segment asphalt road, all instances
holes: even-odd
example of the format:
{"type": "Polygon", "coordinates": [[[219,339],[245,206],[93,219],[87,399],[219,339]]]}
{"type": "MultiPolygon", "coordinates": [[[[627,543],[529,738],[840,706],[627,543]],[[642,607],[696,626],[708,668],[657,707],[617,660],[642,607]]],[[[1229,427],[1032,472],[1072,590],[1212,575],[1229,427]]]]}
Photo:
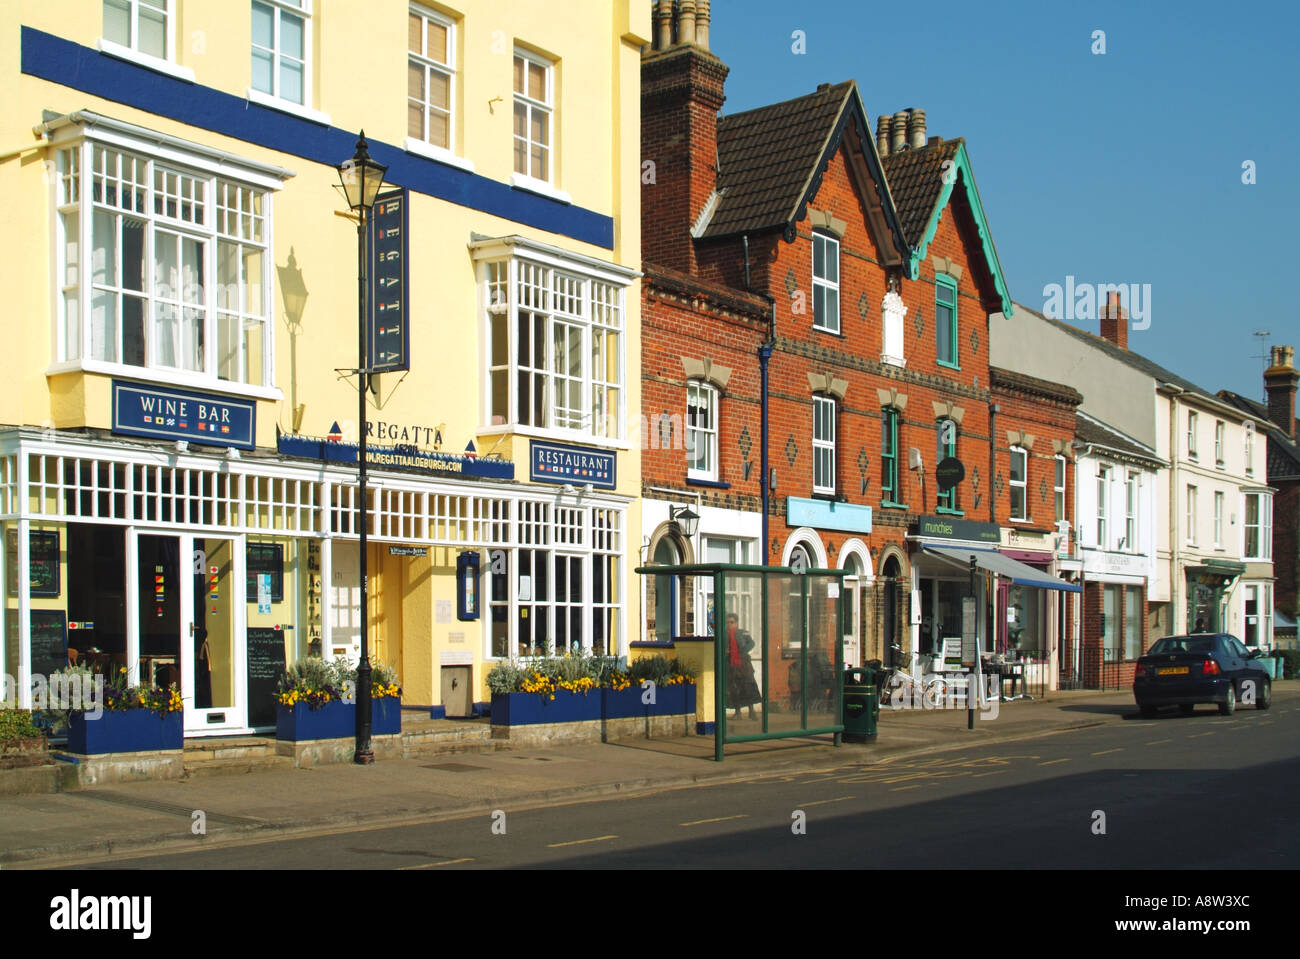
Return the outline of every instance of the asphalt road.
{"type": "MultiPolygon", "coordinates": [[[[128,859],[76,868],[199,869],[358,869],[567,868],[600,869],[710,868],[1107,868],[1280,869],[1300,866],[1300,832],[1293,827],[1300,803],[1300,706],[1278,706],[1264,713],[1249,708],[1227,718],[1204,706],[1192,717],[1166,713],[1154,720],[1109,717],[1100,725],[1024,742],[993,745],[869,766],[848,766],[734,783],[675,789],[635,798],[608,798],[543,808],[501,809],[497,815],[258,842],[128,859]]],[[[481,775],[468,755],[456,775],[481,775]]]]}

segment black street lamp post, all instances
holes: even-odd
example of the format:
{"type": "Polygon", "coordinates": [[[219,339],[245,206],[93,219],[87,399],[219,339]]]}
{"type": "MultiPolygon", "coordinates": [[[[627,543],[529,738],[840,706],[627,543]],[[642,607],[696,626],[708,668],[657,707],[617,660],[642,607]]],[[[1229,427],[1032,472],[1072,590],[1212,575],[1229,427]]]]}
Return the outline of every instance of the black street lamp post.
{"type": "Polygon", "coordinates": [[[358,433],[358,473],[359,481],[357,522],[359,534],[360,628],[360,656],[357,673],[356,706],[356,739],[354,763],[371,764],[374,760],[371,744],[372,709],[371,692],[371,668],[368,655],[367,470],[366,395],[368,385],[367,319],[366,314],[366,255],[367,219],[383,181],[387,167],[372,160],[368,154],[367,142],[362,131],[353,157],[338,167],[340,180],[350,208],[358,214],[358,433]]]}

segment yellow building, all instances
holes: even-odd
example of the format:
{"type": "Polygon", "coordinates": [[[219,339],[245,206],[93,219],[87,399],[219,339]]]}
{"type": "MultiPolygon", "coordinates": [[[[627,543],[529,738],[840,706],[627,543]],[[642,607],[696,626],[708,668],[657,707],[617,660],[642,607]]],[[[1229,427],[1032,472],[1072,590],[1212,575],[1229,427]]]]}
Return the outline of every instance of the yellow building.
{"type": "Polygon", "coordinates": [[[1,68],[11,94],[0,124],[7,386],[0,395],[0,516],[4,529],[3,661],[10,695],[26,704],[32,682],[71,656],[181,686],[187,735],[247,731],[274,723],[267,687],[283,664],[311,654],[355,656],[359,649],[357,491],[358,241],[336,167],[352,157],[360,129],[388,175],[373,226],[374,328],[410,365],[378,376],[367,401],[370,657],[398,668],[406,702],[461,713],[487,698],[484,676],[494,659],[546,646],[626,653],[640,591],[629,586],[636,559],[640,465],[630,413],[639,412],[639,49],[649,36],[649,5],[631,0],[459,0],[455,4],[361,0],[21,0],[4,5],[1,68]]]}

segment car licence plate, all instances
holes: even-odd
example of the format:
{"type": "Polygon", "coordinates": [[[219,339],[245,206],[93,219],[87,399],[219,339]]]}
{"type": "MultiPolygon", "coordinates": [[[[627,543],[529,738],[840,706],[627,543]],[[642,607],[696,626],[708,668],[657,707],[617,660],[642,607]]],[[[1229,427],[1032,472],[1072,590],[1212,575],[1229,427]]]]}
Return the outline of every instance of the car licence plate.
{"type": "Polygon", "coordinates": [[[1189,667],[1185,666],[1177,666],[1173,667],[1162,667],[1157,669],[1157,675],[1184,675],[1189,674],[1189,667]]]}

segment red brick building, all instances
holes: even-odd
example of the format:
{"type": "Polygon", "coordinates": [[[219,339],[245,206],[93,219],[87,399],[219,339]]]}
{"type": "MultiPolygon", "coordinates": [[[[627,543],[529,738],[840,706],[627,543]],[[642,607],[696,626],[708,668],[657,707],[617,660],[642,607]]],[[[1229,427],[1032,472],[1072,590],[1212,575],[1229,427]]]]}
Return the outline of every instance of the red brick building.
{"type": "MultiPolygon", "coordinates": [[[[993,484],[994,519],[1002,529],[1001,554],[1031,567],[1054,579],[1067,572],[1077,579],[1077,565],[1062,561],[1069,553],[1068,531],[1074,527],[1073,448],[1076,437],[1076,413],[1084,397],[1071,387],[997,367],[990,367],[994,459],[993,484]]],[[[1049,674],[1070,671],[1070,643],[1078,613],[1069,590],[1036,588],[1005,577],[998,582],[995,647],[1001,651],[1013,650],[1048,664],[1049,674]]]]}
{"type": "MultiPolygon", "coordinates": [[[[851,616],[845,625],[847,660],[884,658],[891,643],[937,652],[938,640],[960,628],[960,601],[969,579],[960,564],[928,547],[1001,546],[990,416],[989,314],[1012,309],[963,141],[927,137],[923,110],[881,116],[874,140],[856,83],[825,84],[806,96],[746,112],[719,117],[727,68],[708,50],[697,20],[685,25],[671,2],[656,5],[656,41],[643,57],[643,548],[647,562],[726,561],[847,569],[851,616]],[[966,476],[953,490],[939,490],[935,466],[944,458],[960,459],[966,476]],[[698,535],[688,540],[675,518],[687,507],[700,518],[698,535]]],[[[710,630],[707,590],[649,577],[644,638],[657,641],[710,630]]],[[[1054,405],[1043,423],[1022,417],[1043,435],[1044,449],[1072,434],[1054,405]]],[[[728,600],[752,624],[757,611],[739,595],[728,600]]],[[[980,614],[993,625],[993,586],[980,614]]],[[[1058,389],[1047,402],[1070,406],[1058,389]]]]}

